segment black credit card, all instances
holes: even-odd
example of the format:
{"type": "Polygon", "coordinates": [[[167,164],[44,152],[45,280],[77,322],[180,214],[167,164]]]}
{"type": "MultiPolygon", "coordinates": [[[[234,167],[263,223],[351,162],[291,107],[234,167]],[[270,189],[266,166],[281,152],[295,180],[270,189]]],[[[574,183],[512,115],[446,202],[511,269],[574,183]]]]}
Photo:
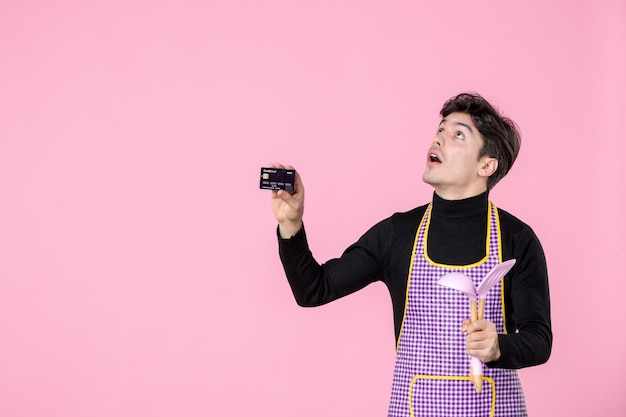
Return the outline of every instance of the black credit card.
{"type": "Polygon", "coordinates": [[[290,192],[295,190],[294,183],[295,185],[295,170],[291,169],[269,168],[261,168],[260,181],[260,189],[277,190],[284,190],[290,192]]]}

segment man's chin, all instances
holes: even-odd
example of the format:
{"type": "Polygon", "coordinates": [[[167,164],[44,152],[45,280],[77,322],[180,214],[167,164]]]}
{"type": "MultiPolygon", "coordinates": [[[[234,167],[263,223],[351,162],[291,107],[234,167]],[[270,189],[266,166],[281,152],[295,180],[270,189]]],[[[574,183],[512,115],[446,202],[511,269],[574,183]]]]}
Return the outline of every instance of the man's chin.
{"type": "Polygon", "coordinates": [[[422,180],[423,182],[432,186],[436,185],[436,181],[430,176],[425,172],[422,176],[422,180]]]}

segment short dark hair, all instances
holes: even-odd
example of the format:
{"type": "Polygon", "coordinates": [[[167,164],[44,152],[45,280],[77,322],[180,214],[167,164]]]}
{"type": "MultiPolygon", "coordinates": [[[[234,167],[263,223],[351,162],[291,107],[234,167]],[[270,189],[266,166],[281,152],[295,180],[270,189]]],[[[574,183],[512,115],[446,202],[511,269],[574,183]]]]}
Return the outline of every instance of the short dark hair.
{"type": "Polygon", "coordinates": [[[441,116],[445,118],[452,113],[458,112],[468,114],[483,138],[483,146],[479,154],[479,159],[485,155],[497,159],[498,163],[497,169],[488,179],[487,185],[490,190],[509,172],[519,152],[521,141],[521,136],[518,126],[510,119],[500,114],[488,101],[478,94],[474,93],[461,93],[445,102],[440,112],[441,116]]]}

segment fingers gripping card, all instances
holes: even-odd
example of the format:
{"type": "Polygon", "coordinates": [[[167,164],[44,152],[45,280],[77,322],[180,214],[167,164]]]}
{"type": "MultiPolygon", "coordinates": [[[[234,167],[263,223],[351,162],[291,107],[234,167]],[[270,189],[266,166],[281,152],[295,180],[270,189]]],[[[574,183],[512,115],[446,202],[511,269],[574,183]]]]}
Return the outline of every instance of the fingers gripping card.
{"type": "Polygon", "coordinates": [[[284,190],[290,192],[295,190],[294,184],[295,182],[295,170],[275,168],[261,168],[260,181],[260,189],[277,190],[284,190]]]}

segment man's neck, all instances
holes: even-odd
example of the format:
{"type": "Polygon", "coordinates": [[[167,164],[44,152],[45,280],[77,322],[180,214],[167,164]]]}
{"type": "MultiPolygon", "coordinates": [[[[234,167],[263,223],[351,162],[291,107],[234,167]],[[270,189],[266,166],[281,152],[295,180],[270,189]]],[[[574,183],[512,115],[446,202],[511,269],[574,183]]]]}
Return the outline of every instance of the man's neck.
{"type": "Polygon", "coordinates": [[[458,200],[448,200],[441,198],[438,194],[434,193],[432,202],[433,212],[433,218],[446,219],[450,219],[469,218],[475,216],[485,216],[489,206],[489,192],[485,192],[476,196],[458,200]]]}
{"type": "Polygon", "coordinates": [[[471,198],[482,194],[487,191],[487,187],[486,186],[474,187],[467,189],[453,189],[438,187],[435,188],[435,192],[441,199],[452,201],[457,200],[461,200],[471,198]]]}

